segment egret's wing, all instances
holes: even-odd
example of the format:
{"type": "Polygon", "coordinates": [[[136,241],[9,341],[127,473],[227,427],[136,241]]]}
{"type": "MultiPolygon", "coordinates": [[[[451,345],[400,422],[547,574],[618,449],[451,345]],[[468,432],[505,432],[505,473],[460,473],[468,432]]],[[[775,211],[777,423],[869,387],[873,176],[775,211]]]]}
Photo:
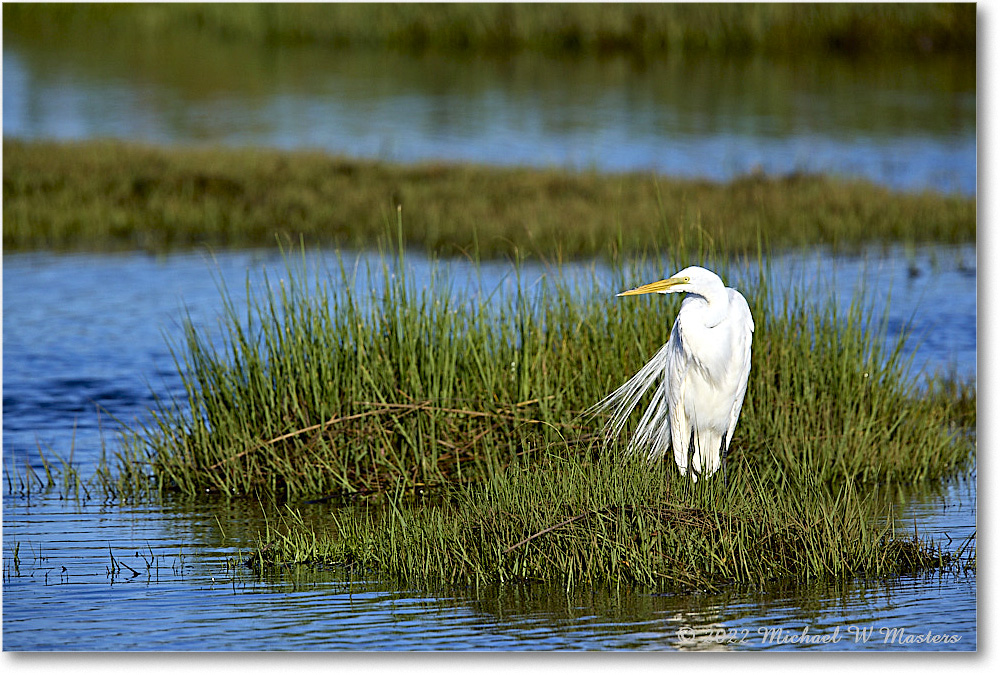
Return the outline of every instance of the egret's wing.
{"type": "MultiPolygon", "coordinates": [[[[669,341],[632,377],[620,387],[586,412],[590,414],[601,412],[610,412],[610,416],[605,425],[603,434],[608,441],[620,435],[630,415],[636,407],[642,397],[658,380],[662,379],[667,365],[669,341]]],[[[666,382],[664,381],[654,394],[653,399],[641,419],[636,433],[629,445],[630,452],[648,443],[641,430],[654,428],[656,420],[667,419],[666,382]]]]}
{"type": "Polygon", "coordinates": [[[670,450],[673,427],[683,428],[685,434],[690,431],[681,400],[684,394],[684,382],[687,364],[683,351],[682,330],[676,322],[667,343],[653,359],[659,362],[662,378],[648,406],[640,420],[628,447],[629,452],[643,452],[651,459],[660,459],[670,450]],[[671,416],[671,410],[676,412],[671,416]]]}
{"type": "Polygon", "coordinates": [[[694,355],[687,349],[682,318],[680,314],[674,325],[667,345],[669,349],[669,359],[666,383],[669,388],[668,394],[669,406],[674,412],[673,416],[664,419],[664,431],[672,434],[672,438],[679,444],[674,448],[675,460],[682,471],[686,471],[688,462],[687,453],[691,435],[692,421],[688,417],[684,399],[686,395],[686,383],[689,369],[698,367],[694,355]]]}
{"type": "Polygon", "coordinates": [[[734,289],[729,289],[730,297],[730,307],[736,314],[735,318],[736,333],[739,338],[736,358],[739,369],[739,387],[736,394],[731,412],[726,438],[726,444],[727,450],[732,438],[741,411],[748,385],[748,379],[751,366],[751,351],[752,337],[755,327],[748,304],[744,296],[734,289]]]}
{"type": "Polygon", "coordinates": [[[639,421],[635,432],[627,448],[628,453],[644,453],[651,459],[656,459],[662,456],[670,447],[669,405],[668,399],[669,385],[668,378],[664,377],[651,398],[650,402],[639,421]]]}

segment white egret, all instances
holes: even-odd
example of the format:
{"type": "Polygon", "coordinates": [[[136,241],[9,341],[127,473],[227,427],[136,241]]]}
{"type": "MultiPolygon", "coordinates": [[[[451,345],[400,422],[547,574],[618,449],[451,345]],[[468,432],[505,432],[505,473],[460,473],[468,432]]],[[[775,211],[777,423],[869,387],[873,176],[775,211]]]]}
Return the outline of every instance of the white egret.
{"type": "Polygon", "coordinates": [[[642,416],[628,447],[628,452],[645,452],[651,460],[661,459],[672,445],[674,458],[681,473],[696,481],[699,476],[711,476],[723,464],[744,402],[751,362],[751,346],[754,323],[747,301],[737,290],[726,287],[720,277],[706,268],[691,266],[668,278],[619,293],[623,296],[651,293],[686,293],[667,342],[641,370],[592,409],[612,413],[605,426],[607,438],[618,436],[643,394],[659,381],[649,405],[642,416]]]}

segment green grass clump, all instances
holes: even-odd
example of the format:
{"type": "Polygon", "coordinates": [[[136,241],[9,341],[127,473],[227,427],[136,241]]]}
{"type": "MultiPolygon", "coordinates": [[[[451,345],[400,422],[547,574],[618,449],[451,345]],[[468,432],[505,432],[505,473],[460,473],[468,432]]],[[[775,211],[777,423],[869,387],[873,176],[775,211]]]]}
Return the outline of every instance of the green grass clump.
{"type": "Polygon", "coordinates": [[[311,290],[296,271],[276,289],[251,294],[251,306],[244,311],[226,300],[221,347],[188,324],[185,345],[177,351],[186,390],[186,400],[164,402],[154,416],[155,424],[136,436],[126,465],[147,454],[161,487],[194,494],[208,490],[231,494],[252,494],[262,490],[291,496],[378,491],[401,478],[414,485],[436,485],[445,480],[478,479],[536,445],[573,432],[577,421],[548,377],[565,380],[570,373],[547,371],[542,345],[548,342],[524,297],[501,301],[485,296],[468,305],[451,299],[440,286],[417,291],[408,286],[398,267],[386,266],[368,285],[384,284],[380,298],[357,297],[351,292],[347,269],[342,264],[336,289],[319,277],[311,290]],[[540,386],[555,393],[534,396],[540,386]]]}
{"type": "Polygon", "coordinates": [[[937,405],[944,407],[949,411],[947,415],[952,424],[963,429],[975,430],[977,423],[977,388],[975,378],[969,377],[963,378],[953,375],[940,375],[930,379],[928,385],[928,397],[936,399],[937,405]]]}
{"type": "Polygon", "coordinates": [[[650,57],[667,53],[730,54],[761,53],[794,58],[804,53],[879,54],[975,53],[976,39],[975,4],[736,3],[732,4],[674,3],[602,3],[292,4],[9,4],[4,5],[5,33],[55,35],[78,32],[109,39],[175,40],[195,36],[265,45],[317,44],[332,47],[388,48],[407,51],[478,51],[507,52],[529,49],[555,54],[607,53],[622,52],[650,57]]]}
{"type": "Polygon", "coordinates": [[[713,480],[693,487],[670,466],[607,456],[596,462],[557,458],[526,461],[497,474],[480,487],[457,491],[449,501],[416,505],[389,504],[341,509],[332,513],[329,525],[319,531],[303,524],[294,511],[268,532],[254,560],[265,565],[277,562],[340,565],[365,575],[388,575],[411,583],[460,585],[521,582],[558,582],[568,588],[578,584],[613,584],[717,591],[725,584],[760,585],[777,579],[792,580],[875,578],[948,566],[952,558],[925,542],[895,537],[893,520],[875,500],[848,481],[832,491],[808,475],[793,481],[764,480],[748,463],[731,466],[728,488],[713,480]]]}
{"type": "MultiPolygon", "coordinates": [[[[471,297],[451,294],[441,274],[421,290],[407,283],[405,258],[388,259],[358,288],[378,288],[373,296],[355,291],[345,262],[335,274],[318,273],[312,285],[298,263],[290,263],[287,279],[250,292],[249,306],[237,307],[227,296],[219,339],[190,324],[176,354],[187,394],[179,401],[163,401],[149,426],[134,433],[122,463],[150,462],[160,487],[193,495],[209,491],[230,495],[266,493],[293,498],[382,491],[401,482],[413,488],[483,480],[523,458],[542,454],[575,457],[594,448],[601,423],[580,414],[635,372],[666,339],[678,306],[677,299],[622,300],[613,293],[644,278],[635,269],[614,271],[611,289],[601,286],[596,276],[572,284],[558,275],[512,295],[489,289],[471,297]]],[[[913,481],[951,475],[971,465],[973,441],[957,423],[956,405],[949,397],[922,392],[906,373],[902,336],[886,347],[861,300],[845,308],[812,304],[792,295],[780,305],[762,279],[738,285],[750,301],[756,324],[749,391],[730,452],[768,478],[811,475],[820,481],[913,481]]],[[[139,490],[144,479],[134,471],[121,490],[139,490]]],[[[712,262],[732,284],[739,276],[712,262]]]]}
{"type": "Polygon", "coordinates": [[[158,148],[111,142],[54,143],[4,140],[3,244],[6,251],[44,249],[160,251],[195,246],[273,246],[276,235],[287,241],[358,248],[374,245],[390,210],[400,203],[408,213],[404,241],[406,246],[451,255],[473,250],[485,258],[527,251],[551,258],[640,253],[650,250],[681,250],[692,254],[707,240],[723,254],[756,253],[761,236],[775,248],[828,245],[837,251],[871,242],[974,242],[976,237],[976,199],[955,195],[895,193],[867,182],[802,175],[773,178],[755,175],[724,183],[638,174],[607,175],[590,172],[436,164],[398,165],[333,157],[319,153],[270,150],[158,148]]]}
{"type": "Polygon", "coordinates": [[[748,450],[799,474],[811,473],[829,482],[849,476],[864,482],[909,482],[949,475],[970,466],[969,441],[961,436],[974,426],[975,390],[950,378],[930,377],[923,389],[919,381],[908,375],[910,360],[904,357],[905,333],[893,341],[886,340],[886,326],[873,323],[870,303],[856,297],[849,306],[839,308],[832,304],[809,311],[801,299],[789,299],[779,311],[769,310],[757,298],[753,311],[758,328],[754,336],[752,368],[747,398],[736,437],[750,439],[748,450]]]}
{"type": "MultiPolygon", "coordinates": [[[[612,291],[636,285],[650,265],[614,269],[608,290],[595,275],[570,282],[559,274],[510,294],[487,288],[476,294],[452,294],[442,273],[418,290],[407,278],[407,261],[401,252],[368,273],[339,258],[335,270],[308,275],[304,262],[289,260],[286,278],[248,289],[248,306],[237,306],[227,294],[217,337],[189,324],[176,353],[185,386],[184,398],[162,401],[148,425],[127,431],[116,469],[102,470],[105,489],[126,500],[155,491],[273,500],[329,499],[342,505],[325,520],[302,521],[295,511],[264,533],[254,557],[258,564],[331,564],[417,583],[469,584],[544,581],[566,584],[607,583],[715,590],[726,584],[758,584],[777,579],[858,578],[949,568],[955,560],[929,541],[897,537],[891,506],[878,498],[875,484],[909,482],[954,475],[973,464],[974,435],[961,425],[975,406],[975,387],[935,380],[923,391],[907,377],[901,339],[886,346],[862,299],[844,307],[812,304],[792,293],[778,303],[764,276],[738,284],[738,271],[702,256],[748,296],[757,325],[748,399],[732,447],[726,482],[717,476],[693,486],[667,461],[651,465],[598,442],[600,421],[581,417],[581,412],[635,371],[665,339],[679,302],[662,298],[632,301],[615,298],[612,291]]],[[[402,221],[398,222],[396,248],[401,251],[402,221]]]]}

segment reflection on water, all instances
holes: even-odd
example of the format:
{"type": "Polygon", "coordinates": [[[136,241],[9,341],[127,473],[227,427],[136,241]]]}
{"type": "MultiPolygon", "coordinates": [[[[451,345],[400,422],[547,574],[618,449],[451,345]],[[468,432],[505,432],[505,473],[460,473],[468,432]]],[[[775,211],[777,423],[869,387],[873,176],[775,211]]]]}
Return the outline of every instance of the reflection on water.
{"type": "Polygon", "coordinates": [[[203,40],[180,41],[92,40],[85,35],[33,36],[4,35],[3,135],[30,138],[114,137],[161,143],[211,143],[318,148],[349,155],[409,161],[430,159],[625,170],[654,170],[666,174],[724,179],[759,168],[767,172],[825,171],[864,176],[900,189],[930,188],[974,194],[976,178],[975,60],[956,58],[857,61],[814,58],[790,61],[665,58],[639,62],[626,57],[564,60],[529,54],[508,58],[421,56],[302,47],[265,49],[203,40]]]}
{"type": "MultiPolygon", "coordinates": [[[[252,539],[263,524],[252,509],[223,504],[167,505],[155,508],[72,504],[55,498],[7,499],[4,511],[4,647],[9,650],[265,650],[269,649],[478,650],[625,649],[629,650],[892,649],[974,650],[977,642],[975,577],[947,576],[755,589],[731,589],[718,594],[650,594],[623,588],[578,589],[569,594],[559,587],[529,585],[471,588],[416,589],[349,576],[342,571],[295,568],[260,577],[228,563],[236,541],[252,539]],[[950,643],[902,643],[902,637],[931,634],[950,643]],[[804,634],[830,638],[814,645],[795,638],[804,634]],[[15,574],[11,542],[19,542],[18,568],[15,574]],[[109,571],[113,554],[118,572],[109,571]]],[[[951,488],[941,502],[952,510],[953,525],[975,519],[965,485],[951,488]]]]}
{"type": "MultiPolygon", "coordinates": [[[[262,578],[227,563],[266,527],[258,504],[174,500],[157,506],[106,504],[102,495],[83,495],[78,503],[63,489],[27,495],[5,483],[3,508],[4,648],[11,650],[58,649],[667,649],[974,649],[976,644],[976,579],[933,576],[803,588],[735,589],[716,595],[654,595],[623,589],[581,589],[570,595],[550,587],[414,589],[350,577],[336,570],[293,569],[262,578]],[[860,625],[960,637],[954,644],[886,644],[878,632],[867,641],[855,642],[846,631],[860,625]],[[790,638],[803,632],[843,638],[805,647],[790,638]],[[769,641],[760,631],[785,630],[769,641]]],[[[139,254],[112,256],[28,254],[4,256],[3,458],[5,471],[28,464],[43,472],[35,444],[76,463],[87,478],[104,450],[114,451],[115,438],[101,434],[111,418],[126,420],[142,415],[152,401],[151,389],[166,397],[181,390],[164,337],[178,338],[186,313],[198,326],[211,327],[221,309],[218,284],[224,281],[240,307],[246,273],[257,287],[266,268],[272,281],[283,277],[284,265],[277,253],[251,251],[158,258],[139,254]]],[[[771,283],[780,289],[806,283],[847,298],[862,288],[889,314],[890,333],[913,317],[918,362],[976,375],[975,250],[974,246],[859,257],[788,256],[774,260],[771,283]]],[[[976,495],[974,480],[957,480],[943,486],[887,494],[907,528],[914,526],[954,551],[975,529],[976,495]]],[[[477,271],[462,260],[447,264],[451,289],[515,290],[517,278],[505,263],[486,263],[477,271]]],[[[571,265],[561,273],[585,283],[596,269],[599,286],[617,292],[602,266],[571,265]]],[[[422,286],[433,268],[425,258],[410,256],[407,276],[422,286]]],[[[529,289],[553,269],[529,263],[519,277],[529,289]]],[[[318,252],[308,262],[337,269],[329,252],[318,252]]],[[[734,267],[726,277],[735,284],[756,274],[734,267]]],[[[305,518],[322,518],[326,505],[305,506],[305,518]]],[[[370,280],[360,271],[356,281],[365,289],[370,280]]],[[[363,254],[358,267],[378,261],[363,254]]]]}

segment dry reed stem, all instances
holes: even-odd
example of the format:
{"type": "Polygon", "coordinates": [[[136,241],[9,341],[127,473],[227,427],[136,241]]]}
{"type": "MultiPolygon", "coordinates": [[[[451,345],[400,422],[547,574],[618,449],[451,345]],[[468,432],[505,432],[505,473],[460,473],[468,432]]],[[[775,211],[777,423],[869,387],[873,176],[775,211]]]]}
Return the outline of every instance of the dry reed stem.
{"type": "MultiPolygon", "coordinates": [[[[500,417],[508,419],[516,419],[515,415],[498,411],[488,412],[433,406],[430,401],[411,404],[401,404],[360,401],[354,405],[379,406],[379,409],[340,417],[334,417],[324,422],[312,425],[280,435],[209,466],[209,470],[217,469],[227,462],[234,461],[266,446],[319,429],[323,429],[340,423],[383,414],[395,410],[401,410],[409,412],[423,410],[439,413],[457,414],[472,417],[500,417]]],[[[462,454],[488,433],[499,427],[495,423],[491,427],[478,434],[470,441],[461,447],[453,446],[449,448],[462,454]]],[[[515,403],[510,409],[520,408],[540,402],[540,398],[515,403]]],[[[539,419],[520,420],[524,423],[542,423],[539,419]]]]}

